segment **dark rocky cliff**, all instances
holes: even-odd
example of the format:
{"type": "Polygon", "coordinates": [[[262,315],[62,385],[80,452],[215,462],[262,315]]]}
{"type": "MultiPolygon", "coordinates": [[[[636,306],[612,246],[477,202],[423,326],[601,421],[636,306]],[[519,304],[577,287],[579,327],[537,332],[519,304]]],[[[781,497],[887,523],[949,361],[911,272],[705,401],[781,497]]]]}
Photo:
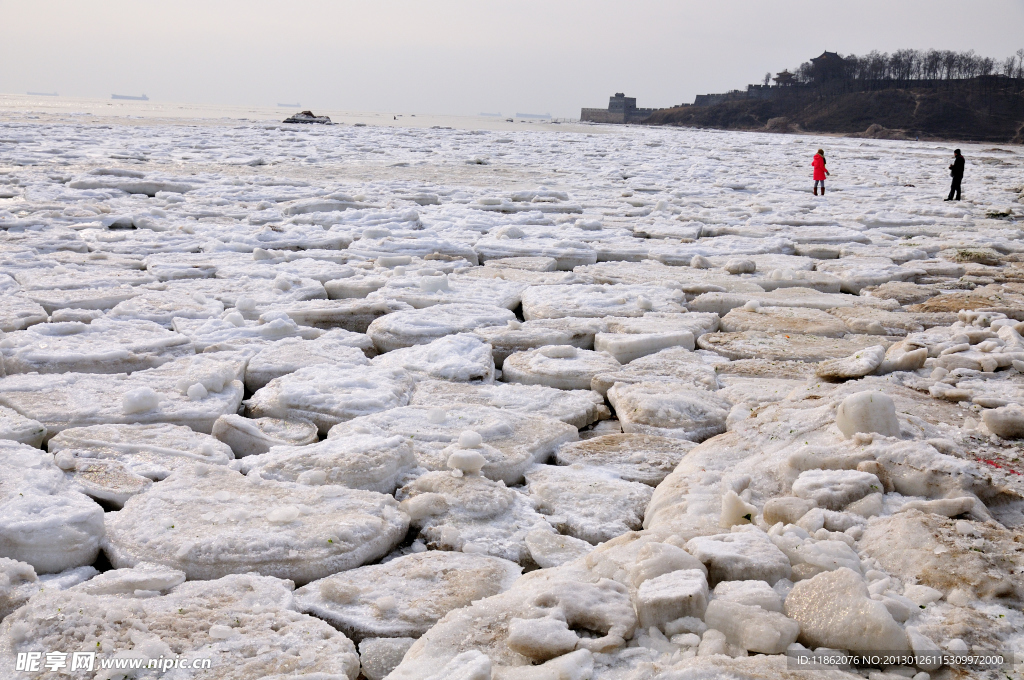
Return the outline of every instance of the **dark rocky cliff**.
{"type": "Polygon", "coordinates": [[[896,138],[935,138],[956,140],[1024,143],[1024,92],[1013,82],[1000,86],[984,85],[970,82],[925,88],[895,89],[839,93],[828,93],[802,88],[789,95],[770,99],[740,99],[707,106],[686,106],[659,110],[645,120],[645,124],[719,128],[740,130],[799,131],[896,138]]]}

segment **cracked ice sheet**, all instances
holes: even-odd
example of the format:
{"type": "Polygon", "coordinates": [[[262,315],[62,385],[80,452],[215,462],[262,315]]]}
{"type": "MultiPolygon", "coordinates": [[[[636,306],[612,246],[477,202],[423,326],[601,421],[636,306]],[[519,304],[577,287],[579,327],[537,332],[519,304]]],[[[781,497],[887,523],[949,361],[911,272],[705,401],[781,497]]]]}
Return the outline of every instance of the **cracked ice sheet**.
{"type": "MultiPolygon", "coordinates": [[[[0,214],[0,274],[23,273],[27,285],[84,286],[71,290],[6,288],[3,294],[30,301],[0,315],[20,324],[96,319],[88,314],[163,289],[170,294],[141,300],[133,313],[170,327],[166,314],[180,301],[184,315],[213,319],[233,310],[250,322],[269,311],[283,312],[301,326],[365,332],[373,319],[399,308],[359,299],[399,279],[416,282],[416,300],[443,301],[423,288],[479,276],[462,269],[497,254],[550,255],[557,271],[514,273],[503,265],[498,280],[541,288],[548,284],[625,284],[670,289],[689,310],[723,314],[749,303],[823,310],[858,307],[840,315],[853,331],[963,325],[927,346],[931,350],[963,333],[971,349],[944,355],[949,368],[1007,354],[993,349],[988,324],[956,317],[959,306],[995,306],[1021,319],[1017,263],[1006,261],[1021,250],[1016,186],[1024,185],[1020,152],[990,145],[964,145],[971,179],[969,200],[949,205],[935,200],[949,152],[905,141],[829,138],[834,177],[827,197],[812,197],[796,172],[816,149],[807,137],[677,129],[520,125],[501,131],[338,126],[316,128],[233,120],[190,121],[194,126],[111,117],[105,103],[99,117],[45,113],[23,118],[23,104],[3,108],[0,147],[0,214]],[[755,261],[754,274],[728,274],[724,267],[732,257],[755,261]],[[873,296],[836,293],[886,279],[873,296]],[[964,281],[999,280],[978,292],[955,287],[964,281]],[[902,308],[944,293],[919,315],[902,308]],[[712,269],[690,268],[693,253],[704,253],[712,269]],[[648,254],[677,264],[628,260],[648,254]],[[143,255],[160,264],[142,270],[143,255]]],[[[795,342],[761,343],[763,350],[781,351],[778,362],[747,358],[741,341],[732,363],[699,349],[689,362],[671,349],[604,375],[632,383],[668,378],[762,406],[729,413],[726,433],[694,448],[655,494],[653,528],[594,549],[566,592],[570,601],[598,579],[638,573],[655,557],[629,547],[669,526],[707,535],[721,534],[724,503],[759,520],[767,500],[789,498],[792,479],[815,467],[876,463],[897,487],[873,507],[874,493],[849,504],[867,514],[848,533],[831,530],[855,513],[817,508],[801,524],[815,531],[806,539],[796,525],[775,537],[804,579],[839,562],[860,568],[849,544],[860,525],[907,522],[920,511],[965,554],[997,558],[1005,536],[981,522],[934,514],[976,493],[1012,534],[1013,501],[934,451],[956,458],[1015,450],[992,441],[975,419],[999,399],[1017,399],[975,373],[950,373],[938,399],[927,391],[941,382],[925,369],[882,384],[868,379],[838,386],[814,382],[771,404],[785,385],[731,380],[730,375],[803,380],[802,366],[791,362],[795,342]],[[839,399],[867,388],[893,394],[905,439],[900,442],[842,440],[828,427],[839,399]],[[679,493],[701,521],[683,521],[659,501],[679,493]],[[909,484],[915,477],[935,480],[944,498],[931,498],[909,484]],[[980,399],[967,412],[948,400],[959,388],[980,399]],[[789,446],[819,447],[790,459],[789,446]],[[936,478],[914,472],[924,463],[936,478]]],[[[531,620],[544,613],[527,607],[508,612],[493,601],[475,608],[457,633],[429,632],[399,676],[430,677],[461,651],[487,651],[498,675],[534,661],[508,653],[506,614],[531,620]]],[[[655,639],[648,629],[621,648],[593,655],[594,676],[625,676],[653,663],[671,672],[785,677],[782,657],[673,657],[696,648],[655,639]]],[[[907,621],[940,645],[952,640],[956,626],[980,632],[966,642],[1009,639],[993,604],[958,605],[928,602],[950,613],[907,621]]],[[[877,549],[892,560],[865,561],[863,578],[901,618],[901,598],[925,592],[908,584],[919,561],[897,540],[877,549]]],[[[381,351],[466,331],[457,313],[437,324],[443,307],[378,332],[381,351]]],[[[513,315],[499,306],[483,309],[471,325],[505,326],[513,315]]],[[[971,603],[971,590],[934,581],[952,601],[971,603]]],[[[519,351],[552,343],[524,325],[519,351]]],[[[537,556],[545,539],[569,538],[535,533],[524,541],[537,556]]],[[[631,467],[621,455],[604,451],[592,461],[631,467]]],[[[558,312],[587,313],[587,301],[568,301],[558,312]]],[[[571,665],[587,650],[577,650],[549,663],[571,665]]],[[[657,475],[669,472],[675,453],[658,461],[657,475]]],[[[556,575],[551,567],[524,581],[524,585],[556,575]]],[[[1011,490],[1012,474],[987,466],[1011,490]]],[[[1014,464],[1002,452],[991,461],[1005,468],[1014,464]]],[[[440,119],[405,118],[427,128],[440,119]]],[[[662,543],[657,559],[678,554],[662,543]]],[[[557,675],[567,667],[551,665],[539,672],[557,675]]],[[[603,393],[615,383],[595,375],[603,393]]],[[[584,324],[563,316],[572,333],[584,324]]],[[[997,363],[998,377],[1016,370],[997,363]]]]}
{"type": "Polygon", "coordinates": [[[214,421],[221,415],[237,412],[243,396],[242,373],[247,359],[217,354],[177,359],[161,366],[127,375],[122,373],[109,374],[70,373],[41,375],[19,374],[0,379],[0,403],[45,425],[48,438],[69,427],[119,423],[168,423],[188,426],[198,432],[211,433],[214,421]],[[188,388],[200,383],[206,395],[193,399],[187,394],[188,388]]]}

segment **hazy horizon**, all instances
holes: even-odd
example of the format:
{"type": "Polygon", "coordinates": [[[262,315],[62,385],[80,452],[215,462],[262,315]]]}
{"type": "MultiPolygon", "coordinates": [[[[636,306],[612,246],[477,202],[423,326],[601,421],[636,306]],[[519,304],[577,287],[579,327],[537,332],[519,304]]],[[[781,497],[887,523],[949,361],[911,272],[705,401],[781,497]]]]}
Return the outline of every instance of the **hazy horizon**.
{"type": "Polygon", "coordinates": [[[0,93],[57,92],[64,96],[109,98],[111,94],[146,95],[155,101],[264,106],[298,102],[305,108],[470,115],[480,113],[550,113],[559,117],[577,117],[581,107],[603,107],[613,92],[625,92],[647,108],[692,102],[695,94],[726,91],[760,81],[766,72],[792,68],[827,49],[845,54],[911,48],[969,50],[1001,60],[1023,46],[1024,0],[997,0],[970,5],[942,0],[888,3],[877,0],[830,5],[791,0],[768,3],[740,0],[731,3],[566,1],[491,2],[382,0],[369,6],[351,2],[309,0],[300,6],[275,0],[222,0],[214,4],[183,0],[170,7],[147,0],[108,0],[89,4],[44,0],[23,4],[0,0],[4,20],[0,25],[0,93]]]}

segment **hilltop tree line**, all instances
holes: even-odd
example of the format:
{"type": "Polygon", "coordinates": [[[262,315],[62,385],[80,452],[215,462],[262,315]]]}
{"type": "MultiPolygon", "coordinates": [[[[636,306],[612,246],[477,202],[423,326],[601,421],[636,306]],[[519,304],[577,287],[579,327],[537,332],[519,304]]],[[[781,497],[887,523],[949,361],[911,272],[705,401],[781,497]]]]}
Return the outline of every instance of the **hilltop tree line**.
{"type": "Polygon", "coordinates": [[[977,55],[973,50],[962,52],[947,50],[925,50],[903,49],[889,54],[876,51],[860,56],[854,54],[825,60],[820,59],[802,64],[793,75],[796,82],[804,84],[821,84],[837,81],[853,82],[869,86],[874,83],[889,85],[907,83],[914,81],[944,81],[967,80],[983,76],[1002,76],[1007,78],[1024,79],[1024,48],[1001,61],[977,55]]]}

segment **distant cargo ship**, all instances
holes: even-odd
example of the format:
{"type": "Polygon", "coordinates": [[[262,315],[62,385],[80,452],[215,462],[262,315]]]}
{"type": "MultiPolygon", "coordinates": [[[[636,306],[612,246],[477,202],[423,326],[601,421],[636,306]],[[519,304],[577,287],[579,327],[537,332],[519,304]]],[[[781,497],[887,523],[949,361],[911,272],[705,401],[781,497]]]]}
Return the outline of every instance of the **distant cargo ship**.
{"type": "Polygon", "coordinates": [[[52,93],[32,92],[27,92],[28,95],[33,96],[40,96],[55,97],[59,96],[57,92],[52,93]]]}
{"type": "Polygon", "coordinates": [[[149,100],[148,96],[144,94],[140,96],[136,96],[124,95],[113,94],[111,99],[118,100],[148,101],[149,100]]]}

